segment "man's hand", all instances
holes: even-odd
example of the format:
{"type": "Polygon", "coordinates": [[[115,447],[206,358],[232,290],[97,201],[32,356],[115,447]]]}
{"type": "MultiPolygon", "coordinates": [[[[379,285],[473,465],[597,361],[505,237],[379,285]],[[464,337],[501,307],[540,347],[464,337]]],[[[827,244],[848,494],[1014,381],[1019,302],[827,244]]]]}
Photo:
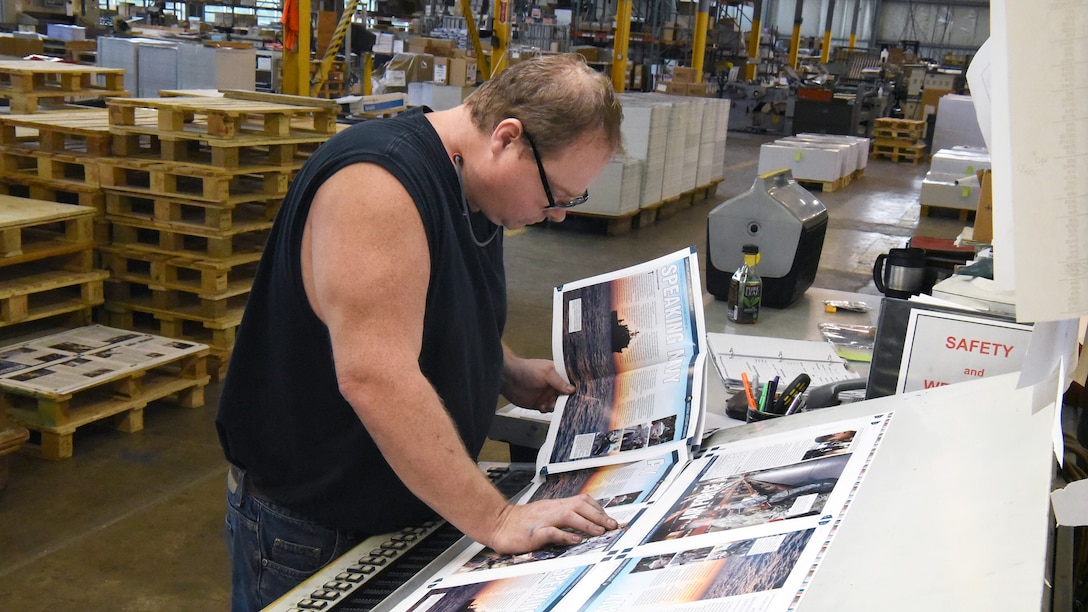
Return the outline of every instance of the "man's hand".
{"type": "Polygon", "coordinates": [[[608,531],[618,528],[618,523],[606,514],[603,508],[589,495],[583,494],[575,497],[540,501],[525,505],[507,505],[497,521],[488,542],[482,542],[499,553],[516,554],[538,549],[548,544],[573,545],[580,543],[587,537],[601,535],[608,531]]]}
{"type": "Polygon", "coordinates": [[[503,385],[501,391],[504,397],[515,405],[524,408],[537,410],[541,412],[550,412],[554,410],[556,401],[560,394],[569,394],[575,392],[575,387],[569,384],[556,372],[554,364],[551,360],[519,358],[507,349],[505,353],[503,385]]]}

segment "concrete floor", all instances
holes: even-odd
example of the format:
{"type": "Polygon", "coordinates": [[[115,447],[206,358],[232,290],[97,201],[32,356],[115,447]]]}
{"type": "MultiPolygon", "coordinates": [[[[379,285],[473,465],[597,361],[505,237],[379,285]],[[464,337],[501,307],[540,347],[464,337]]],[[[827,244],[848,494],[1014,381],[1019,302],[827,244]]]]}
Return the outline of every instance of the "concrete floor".
{"type": "MultiPolygon", "coordinates": [[[[223,531],[225,465],[214,432],[215,399],[219,388],[214,384],[207,389],[208,404],[196,410],[153,404],[145,411],[145,429],[132,435],[90,425],[76,432],[74,458],[56,464],[16,454],[10,457],[10,481],[0,501],[0,609],[25,611],[110,610],[226,610],[229,602],[229,574],[223,531]]],[[[647,227],[620,236],[537,226],[506,236],[509,288],[508,344],[523,355],[546,357],[550,354],[551,288],[556,285],[633,264],[695,244],[704,263],[706,216],[714,205],[747,189],[755,177],[759,146],[768,136],[729,133],[726,158],[726,179],[719,185],[716,196],[647,227]]],[[[818,195],[829,209],[829,225],[815,286],[876,294],[869,274],[876,255],[903,244],[914,234],[950,238],[960,233],[963,223],[951,217],[920,219],[917,195],[927,166],[871,161],[863,178],[837,192],[818,195]]],[[[485,448],[483,459],[503,460],[506,444],[492,443],[485,448]]]]}

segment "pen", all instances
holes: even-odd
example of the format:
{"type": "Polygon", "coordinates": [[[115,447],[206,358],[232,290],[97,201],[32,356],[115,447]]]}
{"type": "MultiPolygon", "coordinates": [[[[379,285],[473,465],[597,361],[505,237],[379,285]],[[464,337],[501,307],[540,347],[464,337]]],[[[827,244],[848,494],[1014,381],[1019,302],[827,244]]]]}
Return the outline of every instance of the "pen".
{"type": "Polygon", "coordinates": [[[785,389],[781,394],[776,404],[776,412],[785,412],[796,397],[802,395],[809,385],[811,381],[809,375],[802,373],[797,376],[785,389]]]}
{"type": "Polygon", "coordinates": [[[787,416],[792,414],[796,412],[799,408],[802,402],[802,395],[798,394],[793,400],[790,404],[784,415],[787,416]]]}
{"type": "Polygon", "coordinates": [[[769,381],[764,384],[761,394],[759,402],[759,411],[764,412],[768,411],[768,392],[770,385],[769,381]]]}
{"type": "Polygon", "coordinates": [[[770,382],[768,386],[767,393],[768,393],[767,398],[764,402],[764,406],[767,412],[777,413],[776,391],[780,380],[780,378],[777,374],[770,382]]]}
{"type": "Polygon", "coordinates": [[[756,411],[758,409],[748,377],[746,372],[742,372],[741,377],[749,408],[756,411]]]}

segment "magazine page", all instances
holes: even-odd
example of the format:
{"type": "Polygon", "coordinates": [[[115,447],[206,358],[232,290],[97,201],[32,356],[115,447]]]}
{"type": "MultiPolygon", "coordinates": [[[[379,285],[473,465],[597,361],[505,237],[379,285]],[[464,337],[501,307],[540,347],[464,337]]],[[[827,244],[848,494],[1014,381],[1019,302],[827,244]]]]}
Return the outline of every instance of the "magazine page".
{"type": "Polygon", "coordinates": [[[780,529],[780,523],[794,521],[808,523],[839,515],[875,450],[891,415],[882,415],[846,420],[779,434],[735,442],[725,446],[709,448],[701,457],[690,462],[639,524],[639,529],[630,531],[625,546],[650,546],[678,538],[697,539],[706,534],[729,530],[761,532],[780,529]]]}
{"type": "Polygon", "coordinates": [[[697,355],[678,373],[665,364],[647,366],[637,371],[618,374],[612,379],[596,379],[579,383],[576,393],[561,397],[556,406],[547,436],[538,456],[538,471],[552,473],[632,461],[679,451],[687,459],[702,405],[697,400],[702,393],[704,355],[697,355]]]}
{"type": "Polygon", "coordinates": [[[518,503],[527,503],[547,499],[558,499],[583,494],[591,496],[606,508],[652,501],[684,466],[679,452],[673,452],[640,461],[559,473],[538,474],[534,483],[528,489],[518,503]]]}
{"type": "Polygon", "coordinates": [[[132,372],[147,369],[205,349],[206,345],[148,334],[138,333],[97,325],[91,325],[0,348],[0,383],[6,388],[38,393],[61,395],[75,392],[122,377],[132,372]]]}
{"type": "Polygon", "coordinates": [[[554,296],[553,357],[562,374],[576,386],[577,392],[559,399],[537,466],[551,473],[643,459],[690,446],[701,425],[705,350],[703,314],[696,253],[690,248],[630,268],[557,287],[554,296]]]}
{"type": "Polygon", "coordinates": [[[542,612],[554,610],[569,590],[592,566],[588,565],[572,565],[557,570],[526,574],[514,577],[472,582],[456,585],[428,585],[411,594],[393,608],[394,612],[443,612],[484,611],[505,612],[513,610],[528,612],[542,612]]]}
{"type": "Polygon", "coordinates": [[[710,611],[753,612],[789,610],[802,586],[806,569],[815,561],[819,546],[830,526],[818,526],[738,540],[721,536],[696,546],[682,539],[668,552],[650,553],[634,551],[599,564],[584,576],[555,610],[622,610],[626,612],[688,610],[710,611]]]}

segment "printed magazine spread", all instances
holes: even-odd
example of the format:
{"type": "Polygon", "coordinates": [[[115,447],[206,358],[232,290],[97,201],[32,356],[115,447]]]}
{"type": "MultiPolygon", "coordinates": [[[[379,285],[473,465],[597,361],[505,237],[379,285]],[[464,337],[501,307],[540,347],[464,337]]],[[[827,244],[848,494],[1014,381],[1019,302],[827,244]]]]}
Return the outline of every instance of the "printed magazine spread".
{"type": "Polygon", "coordinates": [[[889,413],[851,419],[705,448],[698,447],[706,350],[697,260],[693,248],[622,271],[556,288],[555,360],[578,391],[558,405],[545,443],[539,452],[537,477],[517,503],[587,494],[601,502],[620,528],[569,547],[553,546],[519,555],[504,555],[469,541],[422,586],[402,599],[394,611],[557,611],[624,610],[774,611],[795,609],[857,490],[893,415],[889,413]]]}
{"type": "Polygon", "coordinates": [[[0,348],[0,383],[6,390],[62,396],[121,377],[131,372],[145,369],[205,350],[207,345],[143,333],[129,331],[98,325],[90,325],[0,348]]]}

